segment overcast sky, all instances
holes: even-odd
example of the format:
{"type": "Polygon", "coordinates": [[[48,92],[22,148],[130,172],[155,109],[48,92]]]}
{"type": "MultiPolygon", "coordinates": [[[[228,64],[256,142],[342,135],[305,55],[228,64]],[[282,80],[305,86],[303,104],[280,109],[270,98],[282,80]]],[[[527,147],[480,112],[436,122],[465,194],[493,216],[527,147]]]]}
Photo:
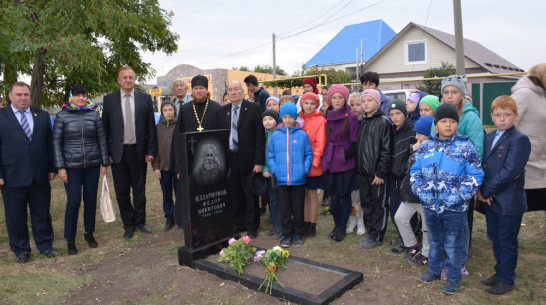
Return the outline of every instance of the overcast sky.
{"type": "MultiPolygon", "coordinates": [[[[174,12],[171,29],[180,35],[178,52],[170,57],[162,53],[144,53],[144,60],[152,64],[158,76],[164,75],[178,64],[190,64],[202,69],[239,67],[243,65],[252,68],[259,64],[272,65],[272,33],[276,34],[277,65],[291,74],[298,70],[345,26],[374,20],[381,19],[397,33],[412,22],[452,34],[454,30],[452,1],[444,0],[352,0],[277,1],[205,0],[159,0],[162,9],[174,12]]],[[[476,41],[526,71],[535,64],[546,61],[546,19],[544,15],[546,0],[462,0],[463,32],[465,38],[476,41]]],[[[148,83],[156,83],[156,78],[151,78],[148,83]]]]}

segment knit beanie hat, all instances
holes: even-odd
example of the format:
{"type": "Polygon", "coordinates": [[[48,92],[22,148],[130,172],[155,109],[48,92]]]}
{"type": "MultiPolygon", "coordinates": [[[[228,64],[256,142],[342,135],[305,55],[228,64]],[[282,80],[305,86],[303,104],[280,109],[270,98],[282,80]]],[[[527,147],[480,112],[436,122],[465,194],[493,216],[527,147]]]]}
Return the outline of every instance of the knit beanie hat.
{"type": "Polygon", "coordinates": [[[532,67],[529,71],[529,76],[532,76],[536,78],[542,83],[542,87],[546,90],[546,63],[541,63],[532,67]]]}
{"type": "Polygon", "coordinates": [[[411,100],[414,104],[418,105],[421,98],[420,94],[416,92],[415,93],[411,93],[408,98],[408,100],[411,100]]]}
{"type": "Polygon", "coordinates": [[[318,94],[318,90],[316,82],[314,78],[312,77],[308,78],[307,78],[303,81],[302,86],[306,84],[307,84],[313,87],[313,92],[316,94],[318,94]]]}
{"type": "Polygon", "coordinates": [[[430,116],[421,116],[417,121],[414,126],[414,131],[424,135],[429,136],[431,133],[432,123],[434,119],[434,117],[430,116]]]}
{"type": "Polygon", "coordinates": [[[303,95],[300,100],[300,107],[304,108],[303,107],[303,102],[307,100],[311,100],[315,102],[317,108],[319,107],[320,103],[320,101],[318,95],[314,93],[308,92],[304,94],[303,95]]]}
{"type": "Polygon", "coordinates": [[[454,120],[458,123],[459,122],[459,118],[457,109],[454,105],[450,104],[442,104],[436,109],[434,118],[434,122],[435,124],[440,120],[444,119],[445,118],[449,118],[454,120]]]}
{"type": "Polygon", "coordinates": [[[191,81],[191,87],[193,88],[197,86],[201,86],[207,89],[208,90],[208,78],[202,75],[198,75],[194,77],[193,77],[191,81]]]}
{"type": "Polygon", "coordinates": [[[442,80],[441,85],[441,92],[443,93],[445,87],[448,86],[454,86],[458,88],[463,96],[466,94],[466,87],[467,79],[466,75],[459,76],[457,75],[452,75],[447,77],[446,77],[442,80]]]}
{"type": "Polygon", "coordinates": [[[372,89],[366,89],[362,92],[361,96],[361,100],[363,96],[370,96],[379,104],[377,105],[381,104],[380,94],[378,90],[372,89]]]}
{"type": "Polygon", "coordinates": [[[297,112],[297,108],[295,104],[291,103],[286,103],[281,106],[280,111],[279,118],[280,116],[281,120],[284,115],[289,115],[293,117],[295,119],[297,119],[298,115],[297,112]]]}
{"type": "Polygon", "coordinates": [[[271,109],[268,109],[264,111],[262,115],[262,119],[266,117],[267,116],[269,116],[276,120],[277,124],[279,123],[279,115],[276,111],[271,109]]]}
{"type": "Polygon", "coordinates": [[[433,95],[427,95],[421,99],[420,104],[424,103],[429,105],[434,112],[436,112],[436,109],[440,106],[440,102],[438,97],[433,95]]]}
{"type": "Polygon", "coordinates": [[[271,96],[268,98],[267,99],[265,104],[267,107],[267,105],[270,100],[274,100],[277,104],[278,106],[279,102],[279,99],[277,97],[271,96]]]}
{"type": "Polygon", "coordinates": [[[400,100],[396,99],[390,103],[389,108],[388,107],[389,112],[394,109],[400,110],[404,115],[404,117],[407,117],[407,111],[406,104],[400,100]]]}
{"type": "Polygon", "coordinates": [[[345,101],[345,105],[346,107],[349,99],[349,91],[344,85],[338,84],[334,84],[336,85],[332,85],[328,90],[328,104],[331,105],[331,101],[332,97],[335,93],[341,93],[344,97],[345,101]]]}

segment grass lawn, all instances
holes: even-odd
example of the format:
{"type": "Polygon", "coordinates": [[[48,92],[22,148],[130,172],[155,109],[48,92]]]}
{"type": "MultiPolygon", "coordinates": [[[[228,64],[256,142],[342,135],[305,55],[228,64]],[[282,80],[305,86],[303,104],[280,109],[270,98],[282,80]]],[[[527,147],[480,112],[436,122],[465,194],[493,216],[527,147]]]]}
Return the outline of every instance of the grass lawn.
{"type": "MultiPolygon", "coordinates": [[[[122,240],[123,230],[117,207],[115,207],[118,218],[114,223],[104,224],[97,209],[96,235],[100,247],[89,250],[83,239],[83,222],[80,214],[77,241],[79,252],[75,257],[66,255],[66,243],[63,238],[65,193],[62,183],[57,179],[52,183],[52,196],[51,211],[55,236],[55,247],[62,255],[56,259],[48,259],[39,254],[32,243],[33,258],[26,264],[17,264],[9,247],[3,207],[0,211],[0,304],[79,304],[83,303],[140,304],[284,304],[269,296],[249,290],[236,283],[222,280],[204,272],[178,266],[176,249],[184,243],[181,231],[173,230],[166,233],[161,230],[164,222],[161,191],[158,182],[148,169],[147,190],[148,205],[147,210],[148,224],[155,232],[150,235],[137,234],[131,241],[122,240]],[[122,267],[124,262],[132,262],[131,268],[122,267]]],[[[490,242],[486,235],[484,216],[476,212],[473,233],[473,244],[468,262],[469,277],[463,279],[461,290],[455,296],[448,296],[438,293],[442,283],[424,285],[415,280],[425,269],[409,265],[401,260],[402,256],[390,253],[388,242],[396,236],[393,225],[389,224],[384,246],[365,251],[358,248],[358,242],[362,237],[350,233],[342,243],[334,243],[325,237],[334,225],[330,216],[320,216],[316,238],[305,239],[303,248],[289,248],[293,255],[364,272],[364,281],[345,294],[333,304],[494,304],[546,304],[546,233],[544,212],[525,213],[519,237],[520,247],[516,284],[516,291],[501,297],[493,297],[485,294],[479,281],[493,274],[494,261],[490,242]]],[[[258,246],[269,247],[277,242],[262,233],[270,228],[263,217],[259,237],[254,241],[258,246]]],[[[112,195],[113,187],[110,179],[112,195]]]]}

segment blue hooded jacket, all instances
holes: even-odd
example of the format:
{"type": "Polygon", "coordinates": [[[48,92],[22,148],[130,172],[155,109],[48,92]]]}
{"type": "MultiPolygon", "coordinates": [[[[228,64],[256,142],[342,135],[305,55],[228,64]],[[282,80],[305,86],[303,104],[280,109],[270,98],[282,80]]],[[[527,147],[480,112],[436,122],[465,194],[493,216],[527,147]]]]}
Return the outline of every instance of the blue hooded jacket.
{"type": "Polygon", "coordinates": [[[470,200],[478,190],[482,182],[484,175],[478,153],[475,147],[466,137],[457,133],[448,139],[443,140],[438,138],[438,134],[433,135],[430,139],[422,143],[415,154],[414,161],[410,171],[411,178],[410,182],[413,193],[418,196],[426,209],[434,210],[441,214],[446,210],[460,212],[466,211],[470,200]]]}
{"type": "Polygon", "coordinates": [[[285,128],[284,125],[271,135],[267,155],[267,163],[270,173],[276,177],[278,185],[284,185],[288,186],[295,185],[304,185],[306,182],[306,176],[310,171],[312,165],[313,153],[309,139],[305,131],[297,126],[293,128],[285,128]]]}

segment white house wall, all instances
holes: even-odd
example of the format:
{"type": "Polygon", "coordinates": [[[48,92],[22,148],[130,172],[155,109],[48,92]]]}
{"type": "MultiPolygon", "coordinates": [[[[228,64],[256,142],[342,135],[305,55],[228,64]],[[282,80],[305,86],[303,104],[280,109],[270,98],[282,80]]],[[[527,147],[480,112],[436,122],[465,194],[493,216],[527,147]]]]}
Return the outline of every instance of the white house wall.
{"type": "MultiPolygon", "coordinates": [[[[365,70],[381,73],[396,73],[418,71],[424,71],[430,68],[440,67],[442,62],[449,62],[455,64],[455,51],[427,33],[422,32],[418,27],[411,27],[404,35],[399,38],[379,55],[365,70]],[[420,40],[426,40],[427,47],[426,64],[406,64],[405,59],[405,55],[406,42],[411,41],[418,41],[420,40]]],[[[475,63],[469,60],[465,56],[465,68],[472,68],[478,67],[475,63]]]]}

